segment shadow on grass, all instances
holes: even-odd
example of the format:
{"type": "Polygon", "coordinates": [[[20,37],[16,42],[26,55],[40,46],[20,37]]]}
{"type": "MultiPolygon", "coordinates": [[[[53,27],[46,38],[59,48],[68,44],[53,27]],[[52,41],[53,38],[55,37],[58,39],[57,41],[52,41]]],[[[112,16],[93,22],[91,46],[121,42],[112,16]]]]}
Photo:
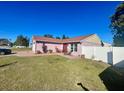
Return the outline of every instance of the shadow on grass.
{"type": "Polygon", "coordinates": [[[109,67],[103,71],[103,72],[99,74],[100,79],[101,79],[108,90],[113,91],[120,91],[124,90],[124,78],[123,74],[119,73],[114,67],[115,66],[111,66],[109,67]]]}
{"type": "Polygon", "coordinates": [[[0,65],[0,68],[4,67],[15,64],[17,63],[17,61],[15,62],[6,64],[0,65]]]}
{"type": "Polygon", "coordinates": [[[18,54],[16,52],[12,52],[11,54],[18,54]]]}
{"type": "Polygon", "coordinates": [[[18,54],[15,52],[11,53],[7,53],[3,55],[0,56],[9,55],[18,54]]]}

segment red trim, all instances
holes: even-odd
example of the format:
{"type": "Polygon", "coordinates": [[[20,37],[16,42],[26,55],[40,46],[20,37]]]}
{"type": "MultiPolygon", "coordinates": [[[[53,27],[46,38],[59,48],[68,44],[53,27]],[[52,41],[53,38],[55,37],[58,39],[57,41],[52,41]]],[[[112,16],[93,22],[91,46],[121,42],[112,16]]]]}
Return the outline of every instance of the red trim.
{"type": "Polygon", "coordinates": [[[63,52],[66,53],[67,53],[67,48],[68,44],[63,44],[63,52]]]}

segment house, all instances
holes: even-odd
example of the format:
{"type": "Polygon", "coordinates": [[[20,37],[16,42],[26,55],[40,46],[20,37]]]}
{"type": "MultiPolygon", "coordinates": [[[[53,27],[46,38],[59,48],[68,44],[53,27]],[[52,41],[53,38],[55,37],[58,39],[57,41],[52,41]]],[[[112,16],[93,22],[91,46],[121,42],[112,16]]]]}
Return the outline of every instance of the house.
{"type": "Polygon", "coordinates": [[[112,45],[108,43],[104,42],[103,43],[105,47],[111,47],[112,45]]]}
{"type": "Polygon", "coordinates": [[[7,39],[1,38],[0,41],[0,46],[12,46],[12,43],[7,39]]]}
{"type": "Polygon", "coordinates": [[[26,48],[26,46],[15,46],[15,48],[26,48]]]}
{"type": "Polygon", "coordinates": [[[71,53],[73,55],[81,55],[81,47],[84,46],[101,46],[101,40],[97,34],[90,34],[92,35],[80,36],[76,37],[67,39],[60,39],[50,38],[37,36],[33,36],[32,41],[33,41],[32,46],[32,51],[35,53],[40,52],[42,53],[50,51],[54,52],[58,52],[71,53]]]}

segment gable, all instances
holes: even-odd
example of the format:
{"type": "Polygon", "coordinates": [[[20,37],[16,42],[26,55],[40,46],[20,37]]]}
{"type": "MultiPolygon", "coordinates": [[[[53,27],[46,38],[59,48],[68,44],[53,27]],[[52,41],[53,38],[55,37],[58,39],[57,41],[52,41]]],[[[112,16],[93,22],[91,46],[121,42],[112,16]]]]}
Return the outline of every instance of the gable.
{"type": "Polygon", "coordinates": [[[90,42],[101,44],[101,39],[97,36],[99,35],[94,34],[90,36],[83,40],[90,42]]]}

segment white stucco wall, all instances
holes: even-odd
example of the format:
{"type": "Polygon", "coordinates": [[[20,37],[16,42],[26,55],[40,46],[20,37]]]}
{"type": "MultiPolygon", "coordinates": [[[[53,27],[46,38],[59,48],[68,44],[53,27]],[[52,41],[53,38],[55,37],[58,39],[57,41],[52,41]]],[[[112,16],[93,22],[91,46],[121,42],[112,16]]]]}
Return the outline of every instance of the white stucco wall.
{"type": "Polygon", "coordinates": [[[56,44],[46,43],[45,45],[47,46],[47,50],[53,50],[53,52],[56,52],[56,48],[58,48],[61,52],[63,49],[63,45],[61,44],[56,44]]]}
{"type": "Polygon", "coordinates": [[[100,60],[107,63],[112,64],[112,48],[108,47],[94,47],[94,60],[100,60]]]}
{"type": "Polygon", "coordinates": [[[80,55],[82,54],[82,46],[79,42],[77,50],[79,56],[80,55]]]}
{"type": "Polygon", "coordinates": [[[124,67],[124,47],[113,47],[113,64],[120,67],[124,67]]]}
{"type": "Polygon", "coordinates": [[[32,49],[33,53],[36,53],[36,42],[34,40],[32,44],[32,49]]]}
{"type": "Polygon", "coordinates": [[[89,46],[85,47],[87,46],[82,46],[82,55],[85,55],[85,58],[92,59],[94,55],[94,48],[92,47],[87,47],[89,46]]]}
{"type": "Polygon", "coordinates": [[[91,47],[87,46],[86,48],[86,46],[82,46],[82,55],[85,55],[85,58],[96,60],[98,60],[99,62],[99,60],[104,62],[107,63],[111,64],[115,66],[122,67],[124,67],[124,47],[91,47]]]}
{"type": "Polygon", "coordinates": [[[86,46],[88,47],[83,46],[82,49],[82,54],[85,55],[85,58],[96,60],[106,62],[104,63],[108,63],[112,64],[112,54],[111,56],[112,52],[112,48],[110,47],[92,47],[86,46]]]}

